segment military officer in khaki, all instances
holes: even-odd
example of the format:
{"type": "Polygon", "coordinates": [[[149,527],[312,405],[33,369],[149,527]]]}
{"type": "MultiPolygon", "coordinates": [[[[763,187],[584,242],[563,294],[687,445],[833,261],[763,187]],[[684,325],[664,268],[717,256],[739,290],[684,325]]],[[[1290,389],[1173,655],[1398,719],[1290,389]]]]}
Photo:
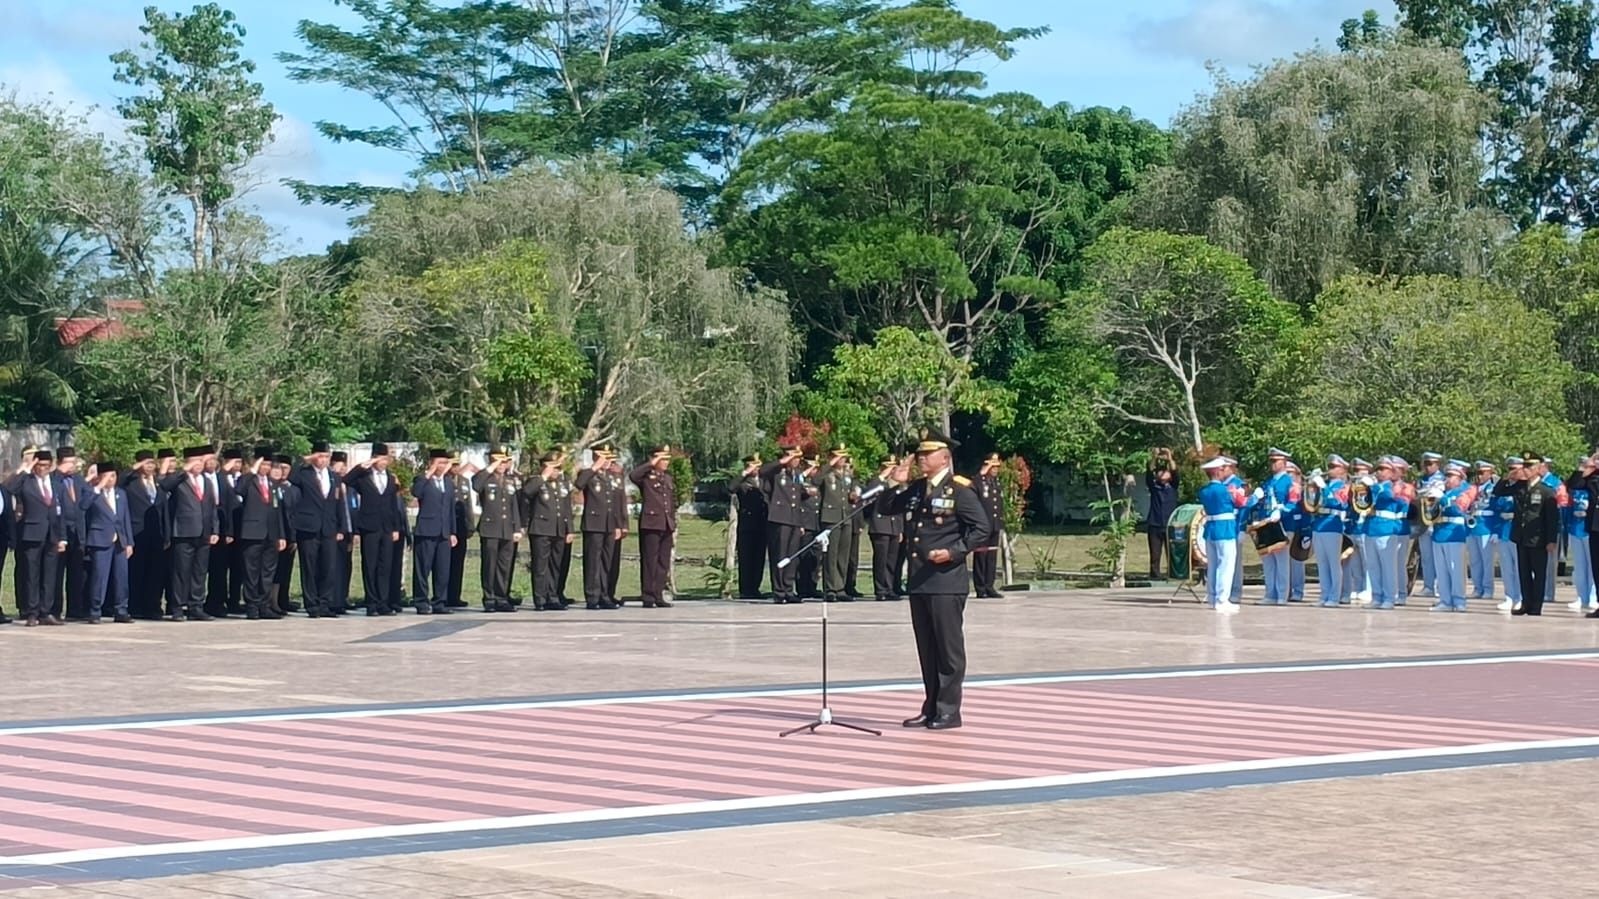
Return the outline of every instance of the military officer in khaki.
{"type": "Polygon", "coordinates": [[[907,512],[906,536],[910,549],[908,582],[912,620],[926,695],[920,714],[902,722],[906,726],[940,730],[960,727],[962,691],[966,664],[962,617],[968,593],[968,555],[988,540],[989,521],[971,481],[953,473],[951,451],[955,442],[942,435],[925,431],[916,449],[916,463],[923,476],[909,483],[909,461],[902,459],[889,478],[901,487],[881,500],[889,512],[907,512]]]}
{"type": "Polygon", "coordinates": [[[640,490],[639,542],[641,569],[641,601],[644,608],[664,608],[673,605],[665,596],[672,558],[676,526],[676,501],[674,480],[667,470],[672,457],[671,447],[664,445],[653,450],[647,462],[633,470],[629,478],[640,490]]]}
{"type": "Polygon", "coordinates": [[[527,531],[531,542],[533,603],[535,611],[553,611],[564,610],[560,595],[562,560],[567,547],[573,539],[568,491],[561,468],[565,460],[564,454],[556,449],[543,454],[540,459],[540,469],[536,475],[525,480],[520,492],[527,501],[527,531]]]}
{"type": "Polygon", "coordinates": [[[850,455],[846,446],[838,445],[831,450],[827,465],[816,473],[814,484],[818,490],[819,522],[821,530],[833,529],[822,561],[824,598],[827,602],[854,601],[846,592],[851,563],[851,549],[858,520],[851,517],[861,494],[849,465],[850,455]]]}
{"type": "Polygon", "coordinates": [[[583,535],[583,570],[585,605],[586,609],[614,609],[620,606],[616,593],[621,543],[628,530],[627,494],[616,451],[608,445],[595,449],[593,463],[577,472],[575,488],[583,497],[580,529],[583,535]]]}

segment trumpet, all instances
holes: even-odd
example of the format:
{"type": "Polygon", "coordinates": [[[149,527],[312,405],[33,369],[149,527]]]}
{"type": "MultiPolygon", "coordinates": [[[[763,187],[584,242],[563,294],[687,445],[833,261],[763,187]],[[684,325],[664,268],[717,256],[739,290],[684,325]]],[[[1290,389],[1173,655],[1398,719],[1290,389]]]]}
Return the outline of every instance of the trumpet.
{"type": "Polygon", "coordinates": [[[1350,506],[1356,515],[1363,517],[1370,516],[1375,510],[1375,502],[1373,491],[1377,482],[1371,475],[1365,475],[1355,480],[1351,488],[1350,499],[1350,506]]]}
{"type": "Polygon", "coordinates": [[[1470,530],[1476,528],[1480,518],[1486,514],[1491,500],[1491,485],[1478,485],[1466,518],[1466,527],[1470,530]]]}

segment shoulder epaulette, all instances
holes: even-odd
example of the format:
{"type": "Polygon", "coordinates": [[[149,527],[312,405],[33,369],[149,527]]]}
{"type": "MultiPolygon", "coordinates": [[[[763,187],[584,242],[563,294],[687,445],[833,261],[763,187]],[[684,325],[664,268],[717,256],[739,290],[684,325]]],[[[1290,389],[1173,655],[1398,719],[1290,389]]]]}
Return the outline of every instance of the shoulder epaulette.
{"type": "Polygon", "coordinates": [[[972,486],[972,481],[967,477],[959,475],[954,475],[953,480],[958,486],[968,487],[972,486]]]}

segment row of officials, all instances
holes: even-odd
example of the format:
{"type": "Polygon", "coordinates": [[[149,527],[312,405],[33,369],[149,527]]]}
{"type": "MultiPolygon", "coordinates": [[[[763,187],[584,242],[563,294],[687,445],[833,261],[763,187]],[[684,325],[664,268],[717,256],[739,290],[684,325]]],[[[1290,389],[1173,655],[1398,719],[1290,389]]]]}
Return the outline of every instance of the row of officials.
{"type": "MultiPolygon", "coordinates": [[[[856,583],[864,546],[870,550],[873,598],[879,601],[903,599],[907,594],[904,577],[912,548],[906,540],[907,512],[891,508],[885,494],[894,485],[890,476],[903,461],[890,454],[879,460],[874,475],[863,478],[848,447],[839,444],[823,456],[806,457],[798,446],[780,446],[778,459],[764,462],[757,454],[745,458],[743,471],[728,484],[737,506],[736,548],[739,597],[746,599],[767,598],[777,604],[798,603],[809,597],[831,602],[864,598],[856,583]],[[829,532],[825,545],[814,540],[823,531],[829,532]],[[762,589],[769,575],[771,592],[762,589]]],[[[982,544],[971,556],[972,589],[978,598],[999,598],[996,580],[1005,505],[998,473],[1003,460],[996,454],[989,454],[971,485],[990,523],[982,544]]]]}
{"type": "Polygon", "coordinates": [[[274,620],[301,608],[288,598],[296,561],[304,612],[311,618],[339,617],[352,609],[351,584],[358,554],[366,615],[393,615],[410,606],[419,614],[447,614],[468,604],[461,599],[469,538],[479,538],[483,607],[486,612],[512,612],[521,604],[510,589],[519,551],[528,546],[535,610],[562,610],[574,602],[565,595],[575,542],[581,539],[583,594],[588,608],[616,608],[621,542],[636,529],[641,553],[642,605],[663,608],[676,524],[675,489],[668,471],[671,447],[654,448],[642,465],[624,473],[613,447],[598,447],[590,464],[574,474],[563,451],[544,453],[534,471],[517,473],[510,453],[495,448],[482,470],[444,450],[433,450],[408,487],[416,515],[410,514],[386,445],[377,443],[369,460],[354,466],[323,443],[298,460],[259,446],[250,454],[207,446],[139,453],[130,471],[102,461],[82,467],[74,448],[30,449],[0,490],[0,572],[10,551],[15,554],[15,603],[26,626],[59,625],[62,621],[207,620],[228,615],[274,620]],[[635,528],[629,509],[628,483],[637,487],[641,509],[635,528]],[[411,592],[404,590],[405,548],[411,548],[411,592]]]}
{"type": "Polygon", "coordinates": [[[1271,475],[1253,490],[1238,474],[1236,459],[1220,455],[1202,465],[1210,481],[1199,491],[1209,604],[1219,612],[1236,612],[1241,592],[1240,541],[1252,536],[1261,557],[1265,580],[1264,605],[1276,605],[1304,599],[1304,561],[1315,558],[1321,605],[1359,604],[1385,610],[1404,605],[1413,587],[1406,569],[1413,554],[1417,557],[1421,595],[1435,600],[1433,611],[1466,612],[1468,600],[1493,598],[1496,571],[1504,580],[1504,600],[1497,608],[1518,615],[1538,616],[1553,597],[1560,548],[1564,547],[1576,595],[1569,608],[1599,619],[1593,560],[1599,552],[1599,534],[1587,521],[1593,499],[1599,495],[1599,452],[1582,458],[1564,480],[1554,470],[1554,460],[1533,451],[1506,458],[1503,468],[1485,459],[1471,463],[1424,452],[1418,472],[1401,456],[1380,456],[1375,463],[1331,454],[1322,468],[1303,476],[1291,453],[1274,447],[1267,452],[1271,475]]]}

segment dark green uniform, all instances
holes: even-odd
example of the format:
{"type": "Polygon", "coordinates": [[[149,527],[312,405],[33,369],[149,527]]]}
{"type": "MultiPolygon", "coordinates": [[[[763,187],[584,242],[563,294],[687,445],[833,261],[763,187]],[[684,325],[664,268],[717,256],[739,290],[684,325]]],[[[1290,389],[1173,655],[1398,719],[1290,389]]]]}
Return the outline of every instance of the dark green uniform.
{"type": "Polygon", "coordinates": [[[563,477],[558,474],[548,479],[538,476],[527,478],[520,492],[526,499],[527,512],[527,533],[531,546],[532,568],[532,590],[534,609],[539,611],[564,609],[560,597],[562,559],[571,533],[571,516],[567,511],[569,494],[563,477]]]}
{"type": "Polygon", "coordinates": [[[968,590],[968,554],[988,540],[988,518],[970,481],[946,470],[935,484],[922,477],[881,500],[888,512],[907,512],[905,538],[910,548],[908,580],[912,619],[925,691],[922,718],[959,723],[963,681],[966,667],[962,618],[968,590]],[[937,549],[948,550],[951,559],[941,563],[930,562],[927,556],[937,549]]]}
{"type": "Polygon", "coordinates": [[[800,471],[782,462],[773,461],[762,467],[759,474],[765,493],[770,554],[770,573],[775,603],[797,603],[802,601],[797,590],[798,560],[784,568],[777,565],[780,561],[793,555],[804,544],[806,519],[803,507],[807,485],[800,471]]]}
{"type": "Polygon", "coordinates": [[[671,606],[665,597],[669,577],[676,531],[676,504],[674,480],[670,474],[647,463],[634,469],[629,478],[640,489],[640,518],[638,527],[641,569],[641,601],[645,608],[671,606]]]}
{"type": "Polygon", "coordinates": [[[473,480],[480,510],[477,525],[482,556],[481,573],[485,611],[514,612],[510,599],[510,589],[515,560],[516,543],[523,532],[515,481],[509,474],[494,474],[486,470],[477,473],[473,480]]]}
{"type": "MultiPolygon", "coordinates": [[[[865,513],[868,535],[871,543],[874,596],[879,601],[898,600],[902,594],[902,546],[905,517],[904,513],[891,511],[886,500],[889,493],[883,493],[873,504],[872,509],[865,513]]],[[[867,491],[881,484],[887,486],[883,478],[875,478],[868,484],[867,491]]]]}
{"type": "Polygon", "coordinates": [[[850,519],[859,493],[853,476],[846,470],[829,466],[818,473],[813,482],[818,491],[819,525],[822,530],[833,528],[822,564],[824,597],[826,601],[851,600],[845,593],[851,560],[850,556],[857,520],[850,519]]]}
{"type": "Polygon", "coordinates": [[[1004,505],[1001,484],[996,475],[982,475],[975,480],[974,485],[989,522],[990,529],[984,546],[974,552],[971,565],[975,595],[980,598],[999,598],[1001,594],[996,590],[997,565],[1004,521],[1004,505]]]}
{"type": "MultiPolygon", "coordinates": [[[[1511,538],[1517,548],[1522,594],[1521,606],[1511,614],[1540,616],[1546,592],[1546,583],[1551,565],[1551,547],[1558,543],[1560,530],[1560,511],[1555,491],[1540,481],[1516,481],[1504,490],[1514,499],[1511,538]]],[[[1529,454],[1528,463],[1533,465],[1534,457],[1529,454]]]]}
{"type": "Polygon", "coordinates": [[[607,470],[602,472],[591,468],[579,471],[575,481],[576,488],[584,495],[581,525],[583,545],[583,570],[585,605],[588,609],[617,608],[616,586],[619,574],[620,540],[618,533],[625,534],[628,528],[627,496],[621,475],[607,470]]]}

